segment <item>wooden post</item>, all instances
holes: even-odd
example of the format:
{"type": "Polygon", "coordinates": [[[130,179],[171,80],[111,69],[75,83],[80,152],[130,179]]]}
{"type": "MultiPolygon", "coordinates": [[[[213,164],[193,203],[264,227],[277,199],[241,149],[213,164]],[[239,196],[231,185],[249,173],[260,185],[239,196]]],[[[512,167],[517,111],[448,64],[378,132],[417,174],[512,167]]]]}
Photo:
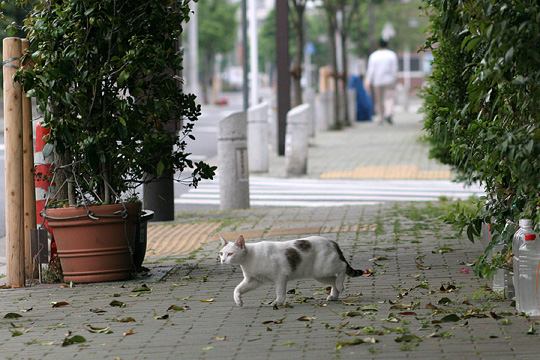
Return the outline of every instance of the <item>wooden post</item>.
{"type": "Polygon", "coordinates": [[[5,204],[6,238],[7,282],[12,287],[23,287],[25,283],[23,220],[23,193],[21,187],[23,178],[22,157],[22,123],[21,86],[12,79],[20,66],[21,48],[21,38],[9,37],[3,40],[3,54],[4,118],[5,158],[5,204]]]}
{"type": "MultiPolygon", "coordinates": [[[[31,99],[22,90],[22,131],[23,141],[22,145],[23,157],[23,174],[24,208],[24,216],[23,218],[24,224],[25,273],[27,278],[33,279],[39,276],[38,272],[33,260],[37,250],[31,247],[31,233],[36,227],[36,208],[34,178],[34,161],[32,111],[31,99]]],[[[29,41],[22,38],[21,43],[22,54],[24,55],[29,49],[29,41]]],[[[23,66],[26,68],[32,66],[28,60],[23,66]]]]}

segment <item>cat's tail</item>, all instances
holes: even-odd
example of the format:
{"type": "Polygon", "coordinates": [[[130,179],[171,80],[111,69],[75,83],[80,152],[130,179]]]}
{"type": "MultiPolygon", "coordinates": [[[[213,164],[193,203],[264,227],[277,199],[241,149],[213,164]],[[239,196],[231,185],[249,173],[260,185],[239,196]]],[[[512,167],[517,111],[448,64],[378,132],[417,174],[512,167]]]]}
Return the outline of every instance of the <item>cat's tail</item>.
{"type": "Polygon", "coordinates": [[[355,277],[362,276],[365,272],[362,270],[352,268],[344,256],[339,246],[336,241],[330,241],[332,242],[337,253],[341,261],[342,260],[346,265],[346,275],[350,276],[351,277],[355,277]]]}
{"type": "Polygon", "coordinates": [[[356,269],[352,268],[347,262],[346,273],[347,275],[351,277],[355,277],[362,276],[364,273],[364,271],[359,269],[356,269]]]}
{"type": "Polygon", "coordinates": [[[349,276],[351,277],[355,277],[364,275],[364,270],[353,269],[347,262],[347,270],[345,270],[345,273],[349,276]]]}

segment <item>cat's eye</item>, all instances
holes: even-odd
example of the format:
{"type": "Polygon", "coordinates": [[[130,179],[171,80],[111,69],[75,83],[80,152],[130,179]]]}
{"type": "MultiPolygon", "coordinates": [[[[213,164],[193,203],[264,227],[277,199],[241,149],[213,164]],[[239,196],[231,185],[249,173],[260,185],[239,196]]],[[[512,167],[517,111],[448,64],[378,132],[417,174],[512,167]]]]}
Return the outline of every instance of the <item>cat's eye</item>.
{"type": "Polygon", "coordinates": [[[227,256],[232,256],[234,254],[232,253],[228,253],[227,256]]]}

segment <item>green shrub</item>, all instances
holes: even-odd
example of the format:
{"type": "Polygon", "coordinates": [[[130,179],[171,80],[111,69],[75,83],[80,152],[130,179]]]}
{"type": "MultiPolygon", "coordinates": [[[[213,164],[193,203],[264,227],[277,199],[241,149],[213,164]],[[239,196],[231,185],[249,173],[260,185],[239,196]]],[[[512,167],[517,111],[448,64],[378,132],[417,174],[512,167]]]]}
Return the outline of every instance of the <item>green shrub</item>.
{"type": "MultiPolygon", "coordinates": [[[[510,1],[448,1],[424,0],[430,19],[431,36],[426,45],[434,54],[433,71],[424,94],[425,129],[431,148],[431,155],[454,168],[460,179],[470,182],[480,182],[486,189],[485,205],[477,212],[475,217],[463,223],[471,240],[480,233],[480,227],[483,220],[492,224],[494,242],[502,235],[506,242],[512,237],[503,232],[507,219],[516,222],[520,217],[532,218],[538,228],[540,221],[540,52],[535,44],[540,43],[540,4],[535,1],[520,0],[510,1]]],[[[481,257],[477,269],[482,273],[486,273],[486,257],[481,257]]]]}

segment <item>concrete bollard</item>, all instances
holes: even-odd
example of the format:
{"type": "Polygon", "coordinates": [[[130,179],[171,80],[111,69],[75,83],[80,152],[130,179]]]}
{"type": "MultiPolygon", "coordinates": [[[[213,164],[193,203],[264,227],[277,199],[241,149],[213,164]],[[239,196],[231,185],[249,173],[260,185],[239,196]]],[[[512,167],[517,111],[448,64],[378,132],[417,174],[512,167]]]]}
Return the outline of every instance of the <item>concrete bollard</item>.
{"type": "Polygon", "coordinates": [[[247,132],[248,156],[250,172],[254,173],[261,172],[268,172],[269,168],[269,108],[268,103],[264,102],[248,109],[247,120],[248,127],[247,132]]]}
{"type": "Polygon", "coordinates": [[[327,105],[326,110],[327,108],[327,117],[328,129],[334,129],[336,128],[337,120],[336,115],[334,111],[334,103],[336,100],[333,91],[328,91],[327,98],[327,105]]]}
{"type": "Polygon", "coordinates": [[[349,119],[351,124],[355,123],[357,119],[356,108],[356,90],[354,89],[347,89],[348,103],[349,119]]]}
{"type": "Polygon", "coordinates": [[[220,193],[220,207],[222,210],[231,209],[238,209],[249,208],[249,169],[247,153],[247,121],[245,112],[237,112],[230,115],[219,122],[218,152],[220,193]]]}
{"type": "Polygon", "coordinates": [[[310,118],[307,120],[309,121],[310,137],[314,137],[316,132],[316,122],[315,117],[313,113],[313,109],[315,109],[315,93],[314,89],[310,88],[306,88],[304,94],[304,103],[308,104],[312,110],[310,118]]]}
{"type": "Polygon", "coordinates": [[[314,109],[315,117],[315,125],[316,131],[327,131],[329,127],[328,124],[328,98],[329,92],[323,92],[317,94],[315,98],[315,105],[314,109]]]}
{"type": "Polygon", "coordinates": [[[290,110],[287,115],[287,123],[285,147],[285,162],[286,176],[303,175],[307,173],[308,143],[309,139],[309,122],[312,112],[310,106],[307,104],[302,104],[290,110]]]}

